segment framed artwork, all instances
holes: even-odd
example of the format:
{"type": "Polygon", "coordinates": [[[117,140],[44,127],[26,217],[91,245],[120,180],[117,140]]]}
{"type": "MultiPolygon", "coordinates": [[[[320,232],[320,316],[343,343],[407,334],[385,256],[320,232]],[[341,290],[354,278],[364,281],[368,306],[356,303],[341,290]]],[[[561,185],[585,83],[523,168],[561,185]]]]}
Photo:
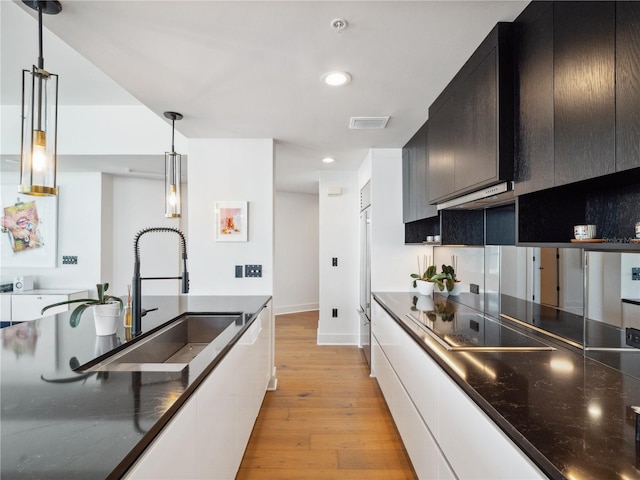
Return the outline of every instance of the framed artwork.
{"type": "Polygon", "coordinates": [[[247,201],[219,201],[215,203],[216,223],[216,227],[215,240],[219,242],[246,242],[248,238],[247,226],[248,222],[247,201]]]}
{"type": "Polygon", "coordinates": [[[56,267],[57,245],[57,204],[58,196],[49,197],[29,196],[17,193],[14,189],[7,185],[3,185],[1,194],[2,202],[0,209],[1,218],[0,231],[0,259],[3,267],[56,267]]]}

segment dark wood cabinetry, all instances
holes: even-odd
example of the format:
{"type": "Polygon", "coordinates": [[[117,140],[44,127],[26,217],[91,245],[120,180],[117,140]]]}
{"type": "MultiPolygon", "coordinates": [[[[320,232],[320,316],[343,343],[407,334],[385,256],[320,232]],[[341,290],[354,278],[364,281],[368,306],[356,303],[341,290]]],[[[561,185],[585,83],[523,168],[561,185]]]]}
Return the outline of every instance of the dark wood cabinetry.
{"type": "Polygon", "coordinates": [[[528,193],[609,174],[615,172],[615,2],[533,2],[516,21],[517,51],[517,115],[516,194],[528,193]]]}
{"type": "Polygon", "coordinates": [[[554,183],[554,142],[553,117],[554,113],[553,90],[553,2],[541,2],[532,4],[519,18],[516,24],[517,49],[516,54],[517,75],[516,104],[516,122],[515,193],[519,195],[552,187],[554,183]]]}
{"type": "Polygon", "coordinates": [[[554,70],[554,114],[555,183],[558,186],[615,172],[615,2],[555,2],[554,7],[553,32],[554,70]]]}
{"type": "Polygon", "coordinates": [[[438,199],[446,197],[448,193],[455,190],[453,173],[454,169],[454,150],[452,146],[455,141],[455,134],[457,121],[454,98],[452,94],[447,99],[443,99],[443,103],[436,113],[430,113],[428,124],[429,131],[428,138],[428,200],[433,203],[438,199]]]}
{"type": "Polygon", "coordinates": [[[629,2],[616,3],[616,171],[621,171],[633,168],[640,167],[640,2],[629,2]]]}
{"type": "Polygon", "coordinates": [[[501,181],[513,179],[513,82],[512,25],[499,22],[429,109],[429,127],[428,150],[429,201],[433,203],[440,202],[501,181]]]}
{"type": "Polygon", "coordinates": [[[571,245],[602,250],[619,250],[638,249],[628,241],[633,235],[633,224],[640,219],[638,180],[640,173],[640,2],[583,1],[579,2],[541,2],[533,1],[515,21],[516,49],[516,140],[515,191],[517,196],[517,243],[523,245],[568,244],[573,237],[573,225],[587,223],[596,225],[599,237],[613,239],[613,243],[571,245]]]}
{"type": "Polygon", "coordinates": [[[428,203],[427,186],[427,124],[425,123],[403,148],[402,153],[403,183],[403,219],[404,223],[413,222],[438,215],[436,207],[428,203]]]}
{"type": "Polygon", "coordinates": [[[497,55],[496,49],[492,49],[469,76],[462,80],[455,96],[455,108],[460,118],[456,121],[457,133],[453,174],[455,193],[486,185],[487,181],[493,181],[497,176],[497,141],[498,137],[497,128],[497,55]]]}

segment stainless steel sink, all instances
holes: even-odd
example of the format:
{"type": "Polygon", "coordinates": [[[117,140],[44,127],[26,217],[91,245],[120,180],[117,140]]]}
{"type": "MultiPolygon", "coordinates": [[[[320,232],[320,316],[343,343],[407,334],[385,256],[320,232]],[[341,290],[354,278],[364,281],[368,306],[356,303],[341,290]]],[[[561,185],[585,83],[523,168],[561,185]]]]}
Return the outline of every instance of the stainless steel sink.
{"type": "Polygon", "coordinates": [[[184,368],[208,347],[213,346],[213,341],[238,320],[242,320],[242,314],[224,314],[220,315],[191,315],[179,318],[157,331],[133,343],[128,347],[120,351],[100,362],[87,368],[88,371],[179,371],[184,368]]]}

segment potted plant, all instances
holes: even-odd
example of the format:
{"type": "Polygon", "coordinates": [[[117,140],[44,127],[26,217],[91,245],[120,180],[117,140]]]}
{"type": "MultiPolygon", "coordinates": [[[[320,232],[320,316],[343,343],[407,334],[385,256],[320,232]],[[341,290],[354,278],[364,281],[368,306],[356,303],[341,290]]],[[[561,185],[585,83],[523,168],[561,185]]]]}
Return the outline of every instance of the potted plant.
{"type": "Polygon", "coordinates": [[[418,257],[418,272],[424,272],[419,274],[414,273],[410,275],[413,279],[412,286],[418,289],[418,292],[422,295],[432,295],[434,286],[433,279],[437,271],[435,265],[431,265],[431,256],[424,256],[424,270],[422,269],[422,265],[420,261],[420,257],[418,257]]]}
{"type": "Polygon", "coordinates": [[[117,323],[123,308],[123,301],[118,297],[106,295],[109,285],[108,283],[101,283],[96,285],[97,293],[97,298],[92,298],[69,300],[52,304],[44,307],[41,311],[42,314],[47,310],[57,306],[75,303],[80,303],[71,314],[70,319],[70,323],[71,327],[75,327],[79,324],[81,316],[88,307],[92,307],[94,315],[96,334],[100,336],[105,335],[113,335],[116,331],[117,323]]]}
{"type": "MultiPolygon", "coordinates": [[[[441,273],[440,273],[432,277],[432,280],[441,292],[445,291],[450,295],[454,296],[460,294],[460,282],[457,278],[454,266],[450,265],[444,265],[443,263],[441,273]]],[[[454,255],[452,258],[454,264],[457,268],[457,259],[454,255]]]]}

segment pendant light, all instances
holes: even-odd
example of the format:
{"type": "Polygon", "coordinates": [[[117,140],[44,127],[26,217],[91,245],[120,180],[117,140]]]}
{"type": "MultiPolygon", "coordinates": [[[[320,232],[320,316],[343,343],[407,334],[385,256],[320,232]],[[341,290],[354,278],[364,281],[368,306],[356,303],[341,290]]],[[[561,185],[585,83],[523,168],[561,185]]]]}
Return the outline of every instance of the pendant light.
{"type": "Polygon", "coordinates": [[[181,155],[175,152],[174,140],[175,132],[175,121],[183,118],[182,114],[174,112],[164,112],[164,116],[172,121],[172,131],[171,152],[165,152],[165,217],[170,218],[177,218],[181,216],[181,155]]]}
{"type": "Polygon", "coordinates": [[[32,70],[23,70],[22,101],[21,173],[20,178],[19,193],[38,196],[54,196],[59,193],[56,184],[57,136],[58,76],[44,70],[42,23],[42,13],[53,15],[57,14],[63,9],[59,1],[39,1],[23,0],[23,3],[38,12],[39,54],[37,66],[33,65],[32,70]]]}

